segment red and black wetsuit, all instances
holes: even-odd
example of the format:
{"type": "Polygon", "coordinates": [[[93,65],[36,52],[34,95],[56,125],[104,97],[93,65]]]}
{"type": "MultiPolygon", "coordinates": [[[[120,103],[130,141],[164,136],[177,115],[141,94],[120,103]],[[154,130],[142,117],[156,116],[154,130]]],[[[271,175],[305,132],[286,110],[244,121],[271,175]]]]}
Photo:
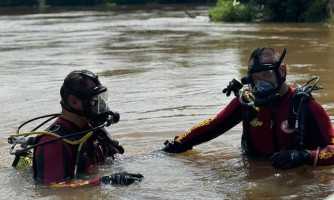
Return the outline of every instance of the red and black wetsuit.
{"type": "MultiPolygon", "coordinates": [[[[292,132],[288,125],[289,111],[295,89],[291,87],[288,92],[283,96],[283,100],[281,105],[277,107],[260,107],[260,111],[249,117],[250,113],[246,110],[250,108],[240,103],[238,98],[233,99],[228,106],[219,113],[216,117],[208,119],[200,123],[178,138],[176,139],[187,145],[192,146],[197,145],[217,137],[230,129],[242,121],[243,123],[242,147],[246,154],[269,156],[276,152],[289,148],[293,138],[292,132]]],[[[310,153],[313,163],[317,154],[317,148],[320,148],[317,165],[330,165],[334,164],[334,131],[329,117],[325,110],[314,100],[310,100],[306,107],[306,111],[304,141],[304,148],[310,153]]]]}
{"type": "MultiPolygon", "coordinates": [[[[45,184],[49,184],[53,182],[61,182],[68,179],[73,178],[76,159],[78,149],[78,145],[72,145],[62,141],[61,139],[45,145],[37,146],[34,150],[34,160],[33,164],[34,172],[34,176],[45,184]]],[[[97,142],[93,134],[84,144],[80,152],[78,166],[78,172],[84,172],[94,165],[104,163],[104,152],[101,146],[97,142]]],[[[81,129],[71,122],[60,117],[48,128],[48,131],[56,134],[62,136],[71,134],[90,129],[90,127],[83,129],[81,129]]],[[[43,135],[39,138],[38,143],[54,139],[55,137],[47,135],[43,135]]],[[[73,141],[78,140],[86,134],[73,138],[67,138],[68,140],[73,141]]]]}

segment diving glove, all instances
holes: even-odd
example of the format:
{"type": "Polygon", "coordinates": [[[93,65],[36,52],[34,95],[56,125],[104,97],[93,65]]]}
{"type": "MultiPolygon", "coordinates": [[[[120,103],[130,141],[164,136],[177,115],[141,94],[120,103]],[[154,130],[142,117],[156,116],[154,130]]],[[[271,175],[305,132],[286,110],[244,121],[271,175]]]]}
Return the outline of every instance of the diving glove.
{"type": "Polygon", "coordinates": [[[138,174],[133,173],[123,172],[118,172],[120,173],[115,173],[111,175],[107,176],[104,176],[100,178],[100,182],[106,184],[112,184],[125,185],[129,185],[135,182],[141,182],[144,177],[144,176],[140,175],[142,174],[136,173],[138,174]]]}
{"type": "Polygon", "coordinates": [[[120,153],[118,154],[123,154],[124,152],[124,148],[121,146],[120,146],[118,141],[117,140],[111,139],[109,145],[108,143],[108,148],[111,152],[113,154],[120,153]]]}
{"type": "Polygon", "coordinates": [[[124,148],[120,145],[118,141],[112,138],[110,134],[103,128],[97,131],[96,132],[96,136],[99,143],[102,147],[104,149],[105,155],[108,157],[112,157],[114,160],[114,155],[118,153],[121,154],[125,153],[124,152],[124,148]]]}
{"type": "Polygon", "coordinates": [[[167,140],[164,144],[165,146],[162,150],[169,153],[181,153],[186,151],[192,149],[192,146],[188,145],[186,145],[180,141],[176,139],[179,137],[177,135],[172,142],[171,140],[171,142],[167,140]]]}
{"type": "Polygon", "coordinates": [[[231,80],[233,81],[230,81],[228,86],[224,89],[223,90],[223,91],[221,92],[226,93],[227,97],[229,97],[232,91],[237,98],[239,95],[239,91],[243,86],[240,82],[235,79],[231,80]]]}
{"type": "Polygon", "coordinates": [[[295,150],[284,150],[274,154],[269,158],[272,163],[272,166],[278,169],[286,170],[289,169],[295,168],[299,166],[307,164],[311,164],[311,158],[309,153],[305,150],[299,150],[301,151],[295,150]]]}

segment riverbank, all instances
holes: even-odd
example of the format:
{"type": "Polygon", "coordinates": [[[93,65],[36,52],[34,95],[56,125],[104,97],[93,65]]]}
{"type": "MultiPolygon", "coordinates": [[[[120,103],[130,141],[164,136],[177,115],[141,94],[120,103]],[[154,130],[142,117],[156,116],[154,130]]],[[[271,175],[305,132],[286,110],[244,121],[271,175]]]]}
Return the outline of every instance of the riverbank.
{"type": "MultiPolygon", "coordinates": [[[[4,2],[0,2],[0,7],[19,7],[26,6],[39,8],[37,12],[43,12],[49,10],[45,12],[50,12],[50,10],[58,10],[58,7],[75,7],[81,9],[87,6],[94,7],[98,7],[99,9],[130,5],[134,5],[147,6],[148,8],[152,8],[163,5],[168,6],[174,4],[184,5],[186,11],[186,8],[196,5],[202,5],[209,6],[208,13],[211,21],[234,22],[300,22],[325,23],[330,27],[334,25],[334,15],[332,11],[334,10],[334,0],[312,0],[305,4],[300,5],[297,1],[281,2],[283,1],[264,1],[258,0],[244,1],[240,2],[235,0],[200,0],[192,1],[184,0],[180,1],[166,0],[150,1],[152,0],[139,0],[135,1],[121,0],[68,0],[27,0],[23,1],[17,0],[9,0],[4,2]]],[[[194,16],[188,13],[190,17],[194,16]]]]}

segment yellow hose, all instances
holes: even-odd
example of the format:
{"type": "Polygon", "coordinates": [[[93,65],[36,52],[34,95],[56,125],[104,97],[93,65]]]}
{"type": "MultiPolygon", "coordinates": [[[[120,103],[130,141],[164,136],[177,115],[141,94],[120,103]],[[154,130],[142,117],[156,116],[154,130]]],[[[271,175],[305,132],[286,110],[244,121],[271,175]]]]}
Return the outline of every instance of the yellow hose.
{"type": "MultiPolygon", "coordinates": [[[[35,131],[33,132],[29,132],[17,134],[10,135],[10,137],[19,137],[31,135],[38,134],[45,135],[49,135],[57,138],[62,137],[54,133],[45,131],[35,131]]],[[[90,133],[92,134],[93,133],[92,131],[88,133],[82,138],[80,140],[72,141],[69,140],[64,138],[65,139],[61,139],[65,142],[69,144],[74,145],[80,144],[83,138],[90,133]]]]}
{"type": "Polygon", "coordinates": [[[76,163],[74,167],[74,176],[76,177],[77,174],[78,162],[80,152],[83,145],[89,138],[93,133],[93,131],[92,131],[88,133],[83,137],[79,140],[80,142],[78,149],[76,163]]]}
{"type": "MultiPolygon", "coordinates": [[[[79,155],[83,145],[92,135],[93,133],[93,131],[91,131],[89,132],[79,140],[73,141],[71,141],[67,139],[60,139],[63,141],[71,145],[77,145],[79,144],[77,155],[76,162],[74,169],[74,174],[76,177],[77,172],[79,155]]],[[[10,135],[10,137],[14,138],[15,137],[20,137],[37,134],[43,135],[47,135],[52,136],[58,138],[62,137],[57,134],[51,132],[43,131],[35,131],[33,132],[29,132],[17,134],[10,135]]]]}

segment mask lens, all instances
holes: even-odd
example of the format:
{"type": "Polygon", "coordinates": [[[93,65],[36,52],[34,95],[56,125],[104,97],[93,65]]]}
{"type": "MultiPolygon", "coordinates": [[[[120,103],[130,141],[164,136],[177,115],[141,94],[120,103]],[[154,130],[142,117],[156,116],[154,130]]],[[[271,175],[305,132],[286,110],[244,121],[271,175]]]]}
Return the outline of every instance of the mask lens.
{"type": "Polygon", "coordinates": [[[105,92],[92,96],[90,102],[91,110],[93,114],[99,114],[104,113],[108,111],[110,111],[108,106],[107,103],[108,97],[107,92],[105,92]]]}
{"type": "Polygon", "coordinates": [[[265,70],[251,74],[252,82],[251,86],[250,86],[253,93],[259,95],[259,96],[268,94],[269,93],[277,89],[278,89],[278,81],[274,70],[265,70]]]}
{"type": "Polygon", "coordinates": [[[255,85],[253,91],[253,92],[262,93],[260,92],[265,92],[271,90],[275,88],[274,85],[268,82],[261,79],[259,79],[255,85]]]}

